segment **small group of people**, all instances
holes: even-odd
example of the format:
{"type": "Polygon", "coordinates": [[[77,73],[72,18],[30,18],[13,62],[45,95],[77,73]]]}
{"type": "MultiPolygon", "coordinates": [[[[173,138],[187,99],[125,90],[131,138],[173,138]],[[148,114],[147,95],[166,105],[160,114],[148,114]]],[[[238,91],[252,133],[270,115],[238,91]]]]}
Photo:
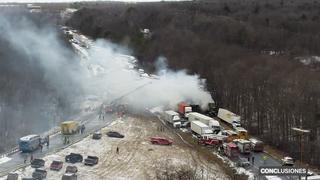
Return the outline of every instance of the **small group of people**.
{"type": "MultiPolygon", "coordinates": [[[[27,154],[24,158],[24,164],[28,163],[27,162],[27,160],[29,156],[29,154],[27,154]]],[[[33,155],[34,154],[30,153],[30,161],[31,163],[34,159],[33,155]]]]}
{"type": "Polygon", "coordinates": [[[164,132],[165,130],[164,126],[158,126],[157,129],[159,131],[164,132]]]}
{"type": "MultiPolygon", "coordinates": [[[[251,158],[251,164],[254,165],[254,163],[255,157],[253,155],[251,158]]],[[[250,157],[248,157],[248,161],[250,162],[250,157]]]]}
{"type": "Polygon", "coordinates": [[[70,142],[70,138],[68,136],[64,136],[64,144],[69,144],[70,142]]]}

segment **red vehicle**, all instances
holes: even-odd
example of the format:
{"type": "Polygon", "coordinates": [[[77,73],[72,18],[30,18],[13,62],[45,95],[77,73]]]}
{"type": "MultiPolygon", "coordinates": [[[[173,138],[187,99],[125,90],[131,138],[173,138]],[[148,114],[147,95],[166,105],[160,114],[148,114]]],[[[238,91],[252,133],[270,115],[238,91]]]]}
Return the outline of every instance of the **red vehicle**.
{"type": "Polygon", "coordinates": [[[188,103],[184,102],[180,102],[178,105],[178,113],[185,117],[187,113],[188,113],[192,112],[192,108],[191,107],[188,103]]]}
{"type": "Polygon", "coordinates": [[[212,146],[221,144],[221,141],[217,139],[209,138],[202,138],[198,140],[198,143],[202,145],[207,145],[212,146]]]}
{"type": "Polygon", "coordinates": [[[53,161],[50,166],[50,170],[54,170],[59,171],[61,168],[62,170],[63,164],[63,162],[61,161],[53,161]]]}
{"type": "Polygon", "coordinates": [[[173,142],[171,140],[161,137],[152,137],[151,136],[150,141],[152,144],[165,145],[172,145],[173,142]]]}
{"type": "Polygon", "coordinates": [[[226,143],[228,144],[223,144],[224,153],[229,157],[237,157],[239,154],[239,149],[237,145],[233,143],[226,143]]]}

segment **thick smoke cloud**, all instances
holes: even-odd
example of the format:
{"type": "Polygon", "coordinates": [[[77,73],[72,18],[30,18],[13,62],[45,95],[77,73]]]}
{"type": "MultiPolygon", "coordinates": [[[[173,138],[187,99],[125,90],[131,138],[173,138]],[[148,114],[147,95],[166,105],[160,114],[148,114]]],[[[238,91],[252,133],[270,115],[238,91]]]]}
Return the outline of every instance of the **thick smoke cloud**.
{"type": "Polygon", "coordinates": [[[103,40],[97,40],[89,51],[88,62],[95,72],[96,76],[91,78],[90,82],[95,84],[87,85],[86,87],[94,88],[99,97],[103,97],[103,100],[109,103],[119,100],[119,102],[128,104],[135,108],[141,109],[164,105],[170,108],[176,108],[177,103],[181,101],[186,101],[204,106],[213,101],[209,93],[202,88],[198,75],[189,75],[184,71],[179,71],[175,72],[167,68],[166,59],[160,56],[156,64],[157,72],[152,76],[148,75],[141,70],[133,69],[135,62],[133,57],[119,55],[122,54],[127,54],[131,52],[127,50],[103,40]]]}
{"type": "Polygon", "coordinates": [[[91,43],[91,48],[87,49],[74,44],[75,52],[60,40],[58,30],[52,26],[40,25],[22,15],[12,14],[6,15],[0,14],[0,50],[1,74],[0,81],[4,87],[0,91],[0,115],[1,131],[0,138],[11,141],[5,137],[12,137],[11,142],[15,142],[15,138],[31,133],[38,133],[47,129],[51,126],[69,118],[71,114],[63,116],[61,111],[68,109],[73,113],[81,111],[83,107],[98,110],[102,103],[108,104],[113,103],[126,103],[137,110],[163,105],[169,108],[175,108],[179,101],[187,101],[205,106],[208,102],[212,101],[210,94],[201,88],[199,76],[195,75],[189,75],[184,71],[175,72],[167,68],[165,57],[159,57],[157,64],[157,72],[151,77],[137,67],[135,58],[124,54],[131,54],[130,50],[124,48],[103,40],[98,40],[91,43]],[[13,128],[17,131],[7,131],[13,128]]]}

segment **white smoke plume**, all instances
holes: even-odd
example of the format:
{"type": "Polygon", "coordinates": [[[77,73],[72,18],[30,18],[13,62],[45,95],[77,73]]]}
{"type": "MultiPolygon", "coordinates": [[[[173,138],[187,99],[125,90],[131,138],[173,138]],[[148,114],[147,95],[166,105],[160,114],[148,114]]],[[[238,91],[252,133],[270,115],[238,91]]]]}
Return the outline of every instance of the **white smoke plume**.
{"type": "Polygon", "coordinates": [[[204,106],[209,102],[213,101],[209,93],[201,88],[199,77],[198,75],[189,75],[184,71],[173,71],[168,69],[164,57],[160,57],[157,63],[158,68],[155,76],[151,77],[140,70],[140,73],[135,67],[135,59],[123,54],[130,54],[129,50],[103,40],[98,40],[92,43],[90,49],[82,48],[76,45],[78,51],[83,52],[83,57],[73,56],[72,51],[64,47],[57,38],[57,34],[52,28],[39,28],[22,17],[19,22],[12,23],[4,18],[0,18],[1,31],[11,45],[20,51],[24,51],[30,57],[31,63],[39,63],[46,73],[45,77],[52,85],[56,89],[64,96],[70,98],[74,98],[78,97],[79,93],[83,93],[81,97],[85,97],[95,95],[100,102],[110,103],[118,100],[122,103],[127,103],[135,108],[142,109],[163,105],[173,108],[181,101],[186,101],[199,104],[204,106]]]}

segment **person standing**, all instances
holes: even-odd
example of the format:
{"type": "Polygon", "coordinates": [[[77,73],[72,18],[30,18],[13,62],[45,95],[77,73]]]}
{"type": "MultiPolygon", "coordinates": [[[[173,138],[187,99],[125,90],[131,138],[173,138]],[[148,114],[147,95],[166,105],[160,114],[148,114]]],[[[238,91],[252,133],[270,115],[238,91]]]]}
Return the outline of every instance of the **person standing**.
{"type": "Polygon", "coordinates": [[[30,161],[31,162],[32,162],[34,158],[33,159],[33,154],[31,152],[30,161]]]}
{"type": "Polygon", "coordinates": [[[43,149],[43,145],[41,143],[39,146],[40,148],[41,153],[43,149]]]}
{"type": "Polygon", "coordinates": [[[254,165],[254,161],[255,159],[253,155],[251,159],[252,161],[252,165],[254,165]]]}
{"type": "Polygon", "coordinates": [[[49,147],[49,134],[47,137],[47,147],[49,147]]]}
{"type": "Polygon", "coordinates": [[[119,147],[116,148],[116,153],[119,154],[119,147]]]}

